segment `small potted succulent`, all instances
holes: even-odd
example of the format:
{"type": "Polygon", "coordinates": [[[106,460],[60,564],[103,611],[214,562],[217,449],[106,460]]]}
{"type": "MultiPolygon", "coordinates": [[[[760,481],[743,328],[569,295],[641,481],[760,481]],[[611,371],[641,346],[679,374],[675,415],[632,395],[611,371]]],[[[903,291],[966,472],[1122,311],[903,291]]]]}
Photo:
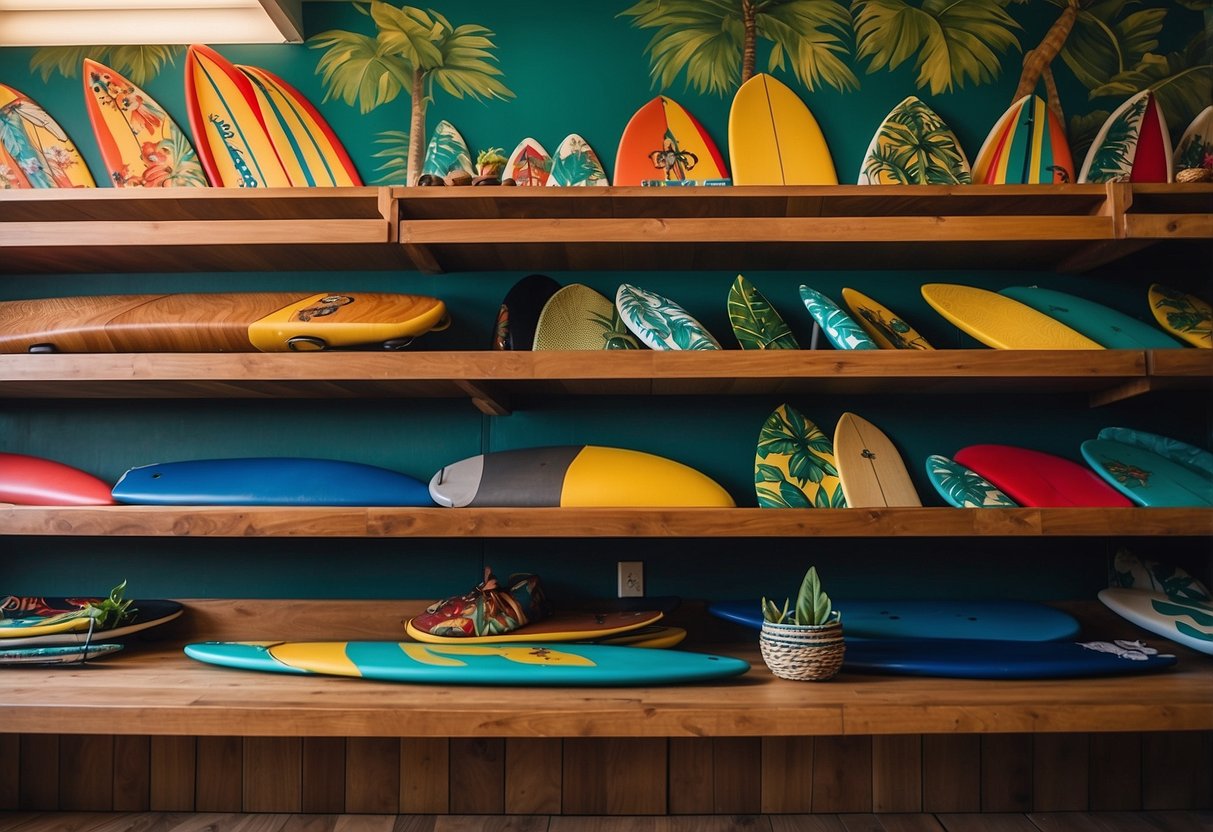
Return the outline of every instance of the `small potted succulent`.
{"type": "Polygon", "coordinates": [[[501,178],[507,159],[500,147],[491,147],[480,152],[477,156],[476,164],[479,177],[484,178],[501,178]]]}
{"type": "Polygon", "coordinates": [[[774,675],[786,679],[802,681],[824,681],[836,675],[842,665],[845,648],[840,613],[832,607],[831,600],[823,590],[815,567],[810,567],[801,584],[794,609],[790,609],[790,602],[786,600],[782,608],[764,597],[761,602],[763,617],[760,639],[760,649],[764,660],[774,675]]]}

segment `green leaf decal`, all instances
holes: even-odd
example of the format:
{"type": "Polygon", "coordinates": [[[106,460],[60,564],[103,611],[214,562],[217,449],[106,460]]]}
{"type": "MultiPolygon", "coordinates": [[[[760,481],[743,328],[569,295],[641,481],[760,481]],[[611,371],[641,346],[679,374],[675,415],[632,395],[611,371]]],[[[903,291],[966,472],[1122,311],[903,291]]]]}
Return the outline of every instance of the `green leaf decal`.
{"type": "Polygon", "coordinates": [[[764,296],[742,275],[738,275],[729,292],[727,302],[728,315],[734,332],[742,349],[799,349],[799,345],[784,320],[764,296]]]}

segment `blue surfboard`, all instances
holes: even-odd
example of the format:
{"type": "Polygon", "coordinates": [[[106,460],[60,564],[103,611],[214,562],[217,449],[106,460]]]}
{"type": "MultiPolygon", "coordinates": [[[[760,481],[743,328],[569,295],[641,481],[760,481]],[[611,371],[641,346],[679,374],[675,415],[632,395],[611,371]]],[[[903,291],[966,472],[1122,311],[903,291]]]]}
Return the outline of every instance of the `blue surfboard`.
{"type": "Polygon", "coordinates": [[[1085,440],[1081,446],[1081,453],[1090,466],[1107,482],[1138,505],[1158,507],[1213,507],[1213,477],[1171,460],[1148,449],[1107,439],[1085,440]]]}
{"type": "MultiPolygon", "coordinates": [[[[958,601],[944,600],[836,600],[834,606],[841,612],[845,636],[850,644],[851,639],[948,639],[1038,641],[1057,641],[1076,638],[1080,625],[1073,616],[1049,606],[1030,602],[995,600],[958,601]]],[[[708,613],[759,630],[763,621],[758,601],[723,601],[708,604],[708,613]]]]}
{"type": "Polygon", "coordinates": [[[731,657],[674,650],[605,645],[533,643],[478,645],[443,645],[387,641],[381,642],[283,642],[277,643],[209,642],[186,645],[185,655],[205,663],[241,669],[300,675],[321,674],[410,683],[487,685],[574,686],[662,685],[717,680],[740,675],[749,670],[748,662],[731,657]]]}
{"type": "Polygon", "coordinates": [[[433,506],[426,483],[399,472],[366,464],[324,459],[291,458],[287,457],[198,460],[154,464],[129,469],[112,489],[113,498],[121,503],[145,505],[304,506],[433,506]]]}
{"type": "Polygon", "coordinates": [[[1059,321],[1109,349],[1178,349],[1184,346],[1158,328],[1104,305],[1067,293],[1035,287],[1009,287],[1000,290],[999,294],[1009,297],[1059,321]]]}

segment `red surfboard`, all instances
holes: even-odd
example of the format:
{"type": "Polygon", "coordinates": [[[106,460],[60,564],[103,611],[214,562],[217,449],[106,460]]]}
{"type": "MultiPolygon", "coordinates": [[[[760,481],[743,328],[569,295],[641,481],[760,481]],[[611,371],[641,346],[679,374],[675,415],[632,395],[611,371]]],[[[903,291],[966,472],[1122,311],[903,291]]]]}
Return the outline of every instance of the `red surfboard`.
{"type": "Polygon", "coordinates": [[[114,505],[110,485],[86,472],[52,460],[20,454],[0,453],[0,502],[28,505],[114,505]]]}
{"type": "Polygon", "coordinates": [[[966,447],[953,454],[955,461],[979,473],[1021,505],[1027,507],[1129,507],[1134,504],[1110,486],[1091,470],[1067,459],[1038,451],[1006,445],[985,444],[966,447]]]}

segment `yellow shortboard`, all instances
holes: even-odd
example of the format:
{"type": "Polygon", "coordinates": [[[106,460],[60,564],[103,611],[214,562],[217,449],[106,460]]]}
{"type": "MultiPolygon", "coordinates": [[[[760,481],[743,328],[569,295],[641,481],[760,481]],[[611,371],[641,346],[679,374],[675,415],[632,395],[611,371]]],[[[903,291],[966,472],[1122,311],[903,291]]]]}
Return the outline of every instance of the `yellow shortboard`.
{"type": "Polygon", "coordinates": [[[844,301],[864,330],[881,349],[898,349],[935,350],[933,346],[911,326],[889,309],[871,298],[853,289],[843,288],[841,293],[844,301]]]}
{"type": "Polygon", "coordinates": [[[834,164],[823,134],[815,118],[795,92],[770,75],[758,73],[739,88],[731,106],[728,129],[730,160],[734,185],[832,185],[838,182],[834,164]]]}
{"type": "Polygon", "coordinates": [[[974,287],[952,284],[933,283],[921,286],[923,298],[947,320],[982,343],[997,349],[1076,350],[1104,349],[1101,345],[1058,321],[1026,305],[994,292],[974,287]]]}
{"type": "Polygon", "coordinates": [[[902,458],[886,434],[870,422],[853,413],[843,413],[834,431],[834,453],[841,485],[848,507],[883,507],[887,506],[918,507],[921,503],[902,458]]]}
{"type": "Polygon", "coordinates": [[[1153,283],[1148,289],[1148,299],[1151,311],[1159,325],[1166,331],[1198,348],[1209,349],[1213,346],[1210,335],[1213,330],[1213,307],[1207,302],[1193,295],[1153,283]]]}

